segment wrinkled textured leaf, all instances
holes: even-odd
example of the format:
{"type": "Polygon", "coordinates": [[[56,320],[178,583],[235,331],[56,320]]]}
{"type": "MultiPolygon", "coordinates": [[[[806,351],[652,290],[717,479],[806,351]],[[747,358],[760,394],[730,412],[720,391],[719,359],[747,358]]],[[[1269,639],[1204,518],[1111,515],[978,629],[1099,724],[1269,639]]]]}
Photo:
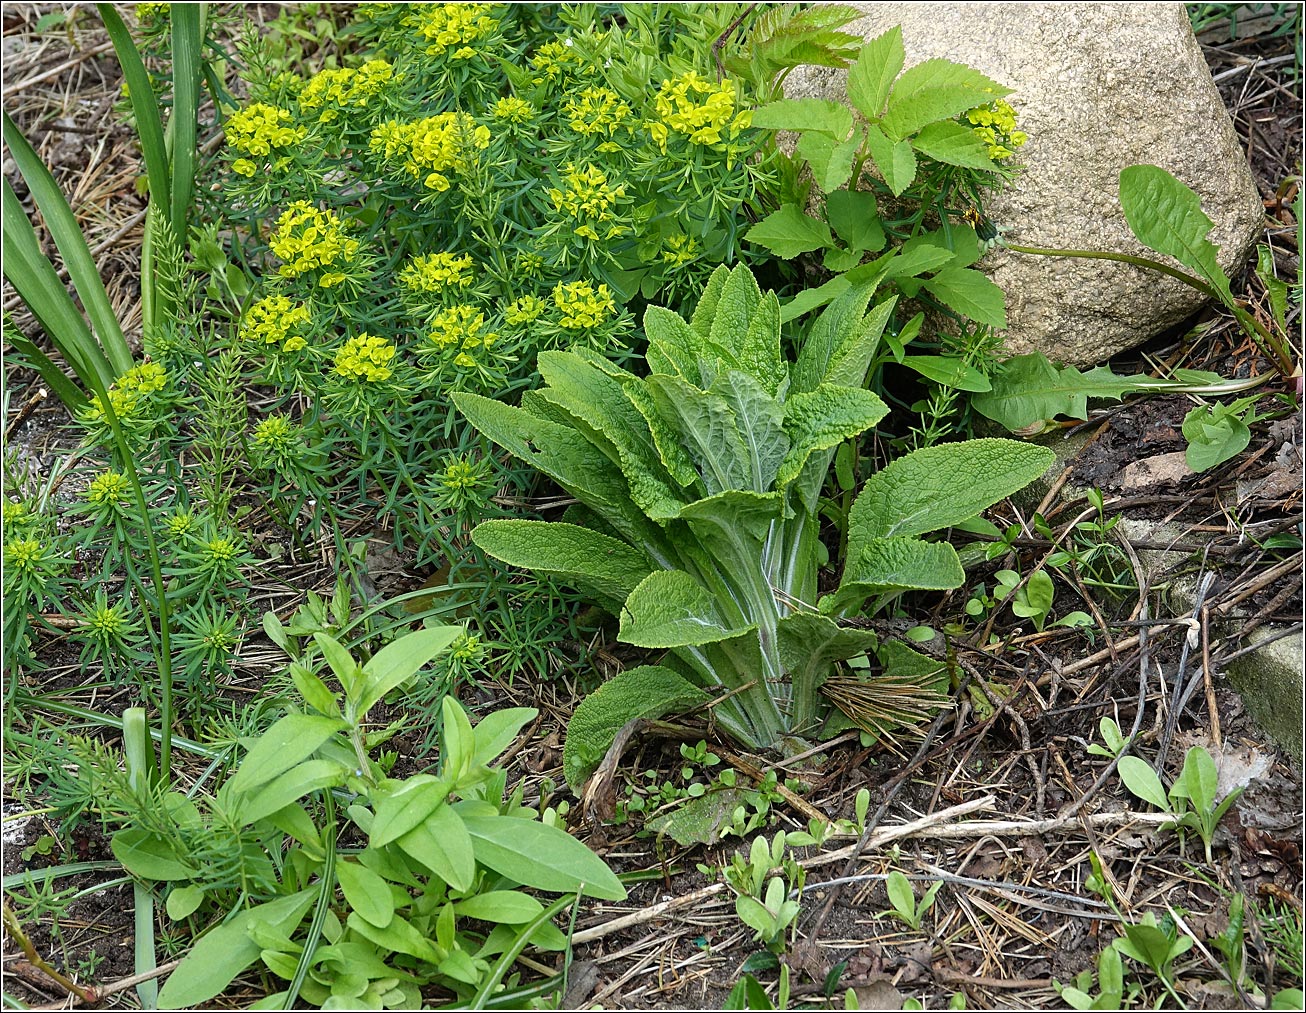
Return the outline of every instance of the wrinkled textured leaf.
{"type": "Polygon", "coordinates": [[[845,569],[839,592],[840,599],[847,599],[849,591],[861,596],[907,590],[944,590],[957,587],[964,583],[965,576],[955,549],[947,542],[927,542],[916,538],[901,537],[870,538],[862,544],[857,558],[850,557],[845,569]]]}
{"type": "Polygon", "coordinates": [[[659,306],[649,306],[645,312],[643,324],[648,341],[646,357],[651,372],[678,376],[697,386],[702,384],[697,364],[698,351],[706,334],[689,325],[675,312],[659,306]]]}
{"type": "Polygon", "coordinates": [[[602,760],[619,730],[629,721],[639,718],[654,719],[700,706],[708,700],[707,695],[678,674],[662,666],[639,666],[620,673],[583,698],[577,707],[567,727],[563,753],[563,769],[567,783],[577,792],[602,760]]]}
{"type": "Polygon", "coordinates": [[[664,648],[709,644],[735,637],[756,628],[756,624],[738,625],[722,616],[714,597],[688,573],[678,570],[652,572],[630,595],[620,615],[619,640],[639,647],[664,648]]]}
{"type": "Polygon", "coordinates": [[[651,565],[643,552],[621,541],[587,529],[566,523],[523,520],[491,520],[478,525],[473,534],[474,543],[490,556],[529,571],[558,575],[575,582],[595,594],[604,605],[614,612],[651,570],[651,565]]]}
{"type": "Polygon", "coordinates": [[[785,406],[776,401],[752,376],[739,370],[731,370],[716,379],[711,391],[721,396],[732,412],[743,447],[748,459],[752,492],[763,493],[771,489],[790,443],[784,425],[785,406]]]}
{"type": "Polygon", "coordinates": [[[684,848],[700,844],[710,846],[721,840],[721,830],[731,823],[735,809],[744,802],[746,797],[743,788],[727,788],[690,799],[668,813],[649,819],[645,827],[659,835],[666,834],[684,848]]]}
{"type": "Polygon", "coordinates": [[[823,384],[815,391],[795,394],[785,404],[784,426],[790,446],[775,481],[783,487],[797,477],[811,453],[835,447],[844,440],[870,429],[888,413],[888,408],[880,398],[868,389],[823,384]]]}
{"type": "Polygon", "coordinates": [[[712,392],[700,390],[677,378],[656,375],[648,378],[647,385],[658,412],[664,419],[673,420],[679,431],[680,443],[693,459],[709,496],[727,489],[751,489],[752,475],[747,452],[741,439],[737,420],[724,398],[712,392]]]}

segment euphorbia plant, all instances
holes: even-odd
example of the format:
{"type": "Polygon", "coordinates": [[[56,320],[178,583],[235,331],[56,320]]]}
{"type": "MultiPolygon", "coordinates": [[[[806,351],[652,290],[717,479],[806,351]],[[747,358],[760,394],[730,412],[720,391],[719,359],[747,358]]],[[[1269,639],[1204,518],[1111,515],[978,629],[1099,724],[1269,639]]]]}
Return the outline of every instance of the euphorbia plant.
{"type": "MultiPolygon", "coordinates": [[[[840,624],[868,601],[912,590],[960,587],[964,574],[953,547],[919,537],[969,518],[1039,476],[1052,461],[1050,451],[1006,440],[981,440],[930,448],[898,459],[867,482],[850,515],[848,556],[839,588],[818,598],[817,574],[828,555],[819,537],[818,501],[836,448],[874,426],[889,409],[862,384],[896,300],[871,301],[895,258],[887,257],[876,271],[830,304],[812,324],[794,362],[787,361],[781,343],[781,308],[775,293],[762,293],[747,267],[716,270],[689,322],[667,309],[652,306],[645,315],[648,376],[628,372],[583,349],[539,355],[543,389],[526,394],[519,409],[472,394],[454,395],[458,408],[484,435],[552,477],[580,502],[565,522],[498,520],[479,525],[472,537],[484,551],[513,565],[563,576],[620,617],[619,639],[639,647],[670,650],[675,668],[703,691],[731,694],[713,708],[719,725],[751,749],[781,746],[787,738],[818,736],[828,709],[820,688],[836,663],[872,648],[871,634],[840,624]]],[[[671,673],[651,667],[616,691],[593,693],[586,706],[605,711],[595,725],[610,729],[632,716],[649,716],[651,684],[670,698],[671,673]]],[[[588,740],[568,765],[570,774],[584,773],[607,743],[588,740]]]]}

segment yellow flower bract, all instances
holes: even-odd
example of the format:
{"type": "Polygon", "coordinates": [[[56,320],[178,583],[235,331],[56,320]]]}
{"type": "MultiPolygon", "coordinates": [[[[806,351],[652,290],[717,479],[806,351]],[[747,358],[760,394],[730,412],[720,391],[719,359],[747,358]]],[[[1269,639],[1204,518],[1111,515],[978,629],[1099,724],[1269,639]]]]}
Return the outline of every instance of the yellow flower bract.
{"type": "Polygon", "coordinates": [[[224,129],[227,144],[235,150],[245,155],[265,157],[276,151],[283,151],[293,147],[303,141],[307,134],[306,128],[291,126],[292,117],[290,112],[265,103],[255,103],[245,108],[238,110],[229,117],[224,129]]]}
{"type": "Polygon", "coordinates": [[[469,154],[489,146],[491,135],[489,127],[477,126],[470,115],[460,112],[447,112],[412,122],[388,121],[372,131],[369,150],[387,162],[399,162],[407,173],[430,189],[444,192],[450,188],[451,183],[446,173],[451,170],[457,172],[466,168],[469,154]]]}
{"type": "MultiPolygon", "coordinates": [[[[283,261],[278,273],[286,277],[296,277],[309,271],[348,263],[356,257],[360,248],[360,241],[348,237],[344,225],[333,212],[319,210],[307,201],[296,201],[291,204],[278,220],[277,227],[269,243],[272,252],[283,261]]],[[[323,287],[329,287],[344,280],[344,274],[333,272],[322,275],[318,283],[323,287]]]]}
{"type": "Polygon", "coordinates": [[[599,284],[596,289],[588,280],[568,283],[560,283],[553,289],[553,301],[561,313],[560,326],[569,330],[590,330],[609,320],[615,311],[615,304],[611,292],[606,284],[599,284]]]}
{"type": "Polygon", "coordinates": [[[348,380],[375,383],[389,379],[393,374],[392,364],[397,352],[395,346],[383,338],[363,333],[350,339],[337,351],[334,361],[334,373],[348,380]]]}
{"type": "Polygon", "coordinates": [[[412,292],[438,293],[451,288],[461,289],[471,284],[472,279],[470,271],[473,265],[473,258],[467,254],[460,256],[446,252],[438,252],[413,257],[399,274],[399,281],[412,292]]]}
{"type": "Polygon", "coordinates": [[[691,143],[708,146],[733,139],[751,124],[751,110],[736,111],[737,96],[734,83],[728,79],[716,84],[699,77],[696,72],[691,71],[672,79],[663,81],[654,102],[657,119],[648,124],[649,133],[665,153],[671,132],[686,136],[691,143]]]}
{"type": "Polygon", "coordinates": [[[298,97],[301,111],[318,113],[319,122],[327,123],[336,120],[343,109],[367,107],[395,78],[393,66],[385,60],[373,59],[356,68],[329,69],[317,73],[306,82],[298,97]]]}

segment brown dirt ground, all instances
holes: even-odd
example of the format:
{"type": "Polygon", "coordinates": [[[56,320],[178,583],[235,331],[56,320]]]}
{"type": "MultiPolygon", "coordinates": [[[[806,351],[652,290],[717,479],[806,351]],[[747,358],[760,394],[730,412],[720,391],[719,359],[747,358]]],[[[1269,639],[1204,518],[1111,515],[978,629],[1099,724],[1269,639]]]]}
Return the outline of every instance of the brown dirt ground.
{"type": "MultiPolygon", "coordinates": [[[[822,1005],[821,982],[840,964],[834,1006],[851,986],[869,1003],[911,996],[936,1009],[960,991],[970,1008],[1061,1008],[1052,984],[1089,967],[1116,930],[1085,886],[1091,850],[1101,856],[1124,908],[1134,914],[1175,909],[1204,941],[1225,927],[1229,893],[1282,898],[1301,925],[1302,772],[1267,745],[1220,674],[1241,643],[1207,624],[1208,616],[1241,617],[1241,633],[1263,623],[1301,627],[1301,551],[1270,555],[1242,536],[1299,529],[1301,418],[1257,427],[1248,451],[1214,471],[1122,491],[1122,472],[1133,460],[1183,449],[1178,427],[1190,403],[1179,397],[1127,403],[1094,419],[1095,437],[1070,466],[1069,484],[1102,488],[1116,512],[1183,525],[1186,569],[1215,576],[1199,625],[1203,649],[1183,654],[1187,620],[1153,601],[1149,643],[1140,650],[1135,630],[1143,624],[1136,595],[1102,603],[1094,632],[1022,629],[1005,616],[993,626],[997,647],[974,635],[955,639],[957,673],[1008,701],[994,711],[972,692],[935,723],[925,744],[903,743],[904,758],[847,741],[830,749],[823,765],[805,771],[807,801],[829,816],[848,815],[858,788],[869,788],[880,831],[988,797],[988,807],[837,863],[811,855],[797,944],[790,951],[795,998],[822,1005]],[[1139,728],[1149,751],[1175,716],[1166,769],[1173,774],[1187,745],[1221,745],[1226,754],[1266,764],[1216,834],[1214,866],[1206,867],[1198,848],[1129,815],[1140,808],[1113,779],[1097,784],[1106,761],[1085,754],[1103,714],[1139,728]],[[948,881],[918,933],[884,917],[883,874],[892,869],[948,881]],[[1172,716],[1171,684],[1195,689],[1181,713],[1172,716]],[[1055,821],[1036,835],[1015,824],[1030,820],[1055,821]]],[[[575,926],[591,940],[576,947],[566,1005],[631,1009],[718,1008],[756,948],[725,895],[698,896],[710,882],[694,866],[728,860],[729,847],[688,851],[622,827],[578,826],[618,871],[658,870],[622,904],[585,904],[575,926]],[[630,926],[616,919],[679,898],[665,917],[630,926]]],[[[133,189],[138,167],[130,133],[114,113],[117,67],[89,11],[66,28],[35,36],[34,20],[55,5],[4,5],[5,102],[73,197],[129,333],[139,326],[136,262],[143,205],[133,189]]],[[[1301,170],[1301,89],[1287,74],[1287,42],[1259,36],[1232,42],[1215,35],[1203,39],[1207,57],[1245,144],[1269,214],[1266,235],[1285,274],[1295,275],[1298,249],[1279,183],[1301,170]]],[[[59,883],[81,892],[58,921],[35,917],[22,923],[35,949],[57,966],[104,986],[132,974],[131,914],[126,885],[91,891],[116,875],[98,870],[59,883]]],[[[487,685],[462,691],[469,705],[537,705],[543,718],[514,755],[511,768],[533,797],[560,798],[560,733],[580,691],[568,679],[539,684],[487,685]]],[[[1184,328],[1143,350],[1155,360],[1241,376],[1268,368],[1235,330],[1218,323],[1195,338],[1184,328]]],[[[109,859],[105,840],[88,827],[65,838],[39,815],[4,837],[4,875],[70,861],[109,859]],[[21,852],[47,836],[57,841],[54,854],[25,859],[21,852]]],[[[26,402],[17,376],[5,435],[28,446],[34,466],[47,471],[70,443],[53,406],[26,402]]],[[[334,568],[326,552],[260,589],[268,608],[292,607],[307,588],[329,593],[334,568]]],[[[4,945],[5,990],[32,1003],[63,1007],[67,996],[28,964],[7,933],[4,945]]],[[[1179,961],[1179,987],[1194,1008],[1231,1008],[1239,1000],[1218,988],[1218,971],[1196,949],[1179,961]]],[[[275,665],[275,651],[250,650],[225,692],[250,697],[275,665]]],[[[1029,514],[1009,505],[999,523],[1023,523],[1027,534],[1014,548],[1023,573],[1053,548],[1031,528],[1029,514]]],[[[649,738],[630,769],[671,771],[680,765],[676,745],[649,738]]],[[[1060,540],[1086,504],[1052,496],[1042,510],[1060,540]]],[[[959,616],[962,596],[922,600],[937,626],[959,616]]],[[[6,777],[5,817],[31,809],[10,779],[6,777]]],[[[226,996],[232,1007],[263,994],[252,979],[226,996]]],[[[1262,313],[1265,292],[1248,276],[1239,291],[1262,313]]],[[[44,676],[76,685],[83,675],[71,661],[44,676]]],[[[781,806],[777,827],[796,829],[806,822],[781,806]]],[[[1265,962],[1267,948],[1252,934],[1249,959],[1265,962]]],[[[108,1005],[133,1005],[131,989],[107,998],[108,1005]]],[[[1129,546],[1122,569],[1142,570],[1130,557],[1147,546],[1129,546]]],[[[775,972],[759,973],[774,995],[775,972]]],[[[20,309],[6,287],[4,309],[20,309]]],[[[1152,574],[1153,588],[1176,574],[1152,574]]],[[[419,735],[398,742],[415,751],[419,735]]],[[[1265,986],[1268,966],[1253,974],[1265,986]]]]}

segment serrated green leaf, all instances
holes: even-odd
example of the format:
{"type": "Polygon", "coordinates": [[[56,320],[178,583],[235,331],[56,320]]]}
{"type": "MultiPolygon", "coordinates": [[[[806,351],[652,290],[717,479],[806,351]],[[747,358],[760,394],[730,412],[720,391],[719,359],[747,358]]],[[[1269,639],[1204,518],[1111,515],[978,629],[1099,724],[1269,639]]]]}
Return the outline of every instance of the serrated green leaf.
{"type": "Polygon", "coordinates": [[[646,648],[663,648],[710,644],[735,637],[756,628],[755,624],[733,622],[722,615],[713,596],[688,573],[678,570],[652,572],[632,593],[621,612],[618,638],[624,642],[646,648]]]}
{"type": "Polygon", "coordinates": [[[1202,210],[1200,200],[1194,191],[1163,169],[1150,165],[1134,165],[1120,172],[1119,197],[1127,222],[1138,240],[1156,252],[1169,256],[1200,275],[1217,290],[1227,305],[1232,303],[1229,279],[1218,263],[1218,248],[1207,238],[1214,225],[1202,210]]]}
{"type": "Polygon", "coordinates": [[[988,154],[988,144],[979,137],[973,129],[951,120],[947,120],[925,125],[911,142],[915,149],[939,162],[973,169],[995,171],[997,167],[988,154]]]}
{"type": "Polygon", "coordinates": [[[802,136],[795,149],[795,156],[806,160],[818,188],[824,193],[831,194],[847,184],[851,176],[853,164],[862,143],[862,131],[854,131],[853,135],[846,140],[837,141],[824,134],[807,133],[802,136]]]}
{"type": "Polygon", "coordinates": [[[868,151],[881,176],[895,197],[900,196],[914,181],[917,169],[917,162],[910,143],[905,140],[892,139],[877,125],[873,124],[868,127],[866,137],[868,151]]]}
{"type": "Polygon", "coordinates": [[[614,613],[652,569],[646,554],[626,543],[591,530],[566,523],[523,520],[491,520],[478,525],[471,534],[474,543],[492,557],[529,571],[557,575],[582,585],[614,613]]]}
{"type": "Polygon", "coordinates": [[[885,239],[874,194],[867,191],[838,190],[828,194],[826,201],[826,215],[831,228],[846,242],[853,251],[876,253],[884,247],[885,239]]]}
{"type": "Polygon", "coordinates": [[[832,239],[829,227],[825,223],[805,214],[797,204],[786,204],[750,229],[744,236],[747,240],[763,247],[783,259],[789,260],[805,253],[832,245],[832,239]]]}
{"type": "Polygon", "coordinates": [[[847,84],[847,97],[862,115],[872,121],[879,119],[883,112],[894,81],[903,70],[905,55],[900,26],[895,26],[883,34],[867,42],[860,50],[856,61],[849,69],[847,84]]]}
{"type": "Polygon", "coordinates": [[[852,129],[853,119],[851,112],[842,103],[816,98],[803,98],[782,100],[762,105],[753,111],[751,125],[756,129],[786,130],[806,133],[810,131],[825,134],[837,141],[845,140],[852,129]]]}
{"type": "Polygon", "coordinates": [[[1141,388],[1137,381],[1115,375],[1106,367],[1098,367],[1082,373],[1073,367],[1056,368],[1041,351],[1013,357],[1006,361],[999,372],[991,377],[992,389],[971,399],[971,405],[979,413],[999,423],[1012,432],[1029,432],[1061,416],[1078,419],[1087,418],[1089,398],[1104,398],[1119,401],[1124,395],[1141,388]]]}
{"type": "Polygon", "coordinates": [[[980,272],[969,268],[946,267],[921,283],[922,287],[950,308],[970,319],[996,329],[1005,329],[1007,325],[1004,296],[1001,289],[990,279],[980,272]]]}
{"type": "Polygon", "coordinates": [[[1010,94],[1010,90],[971,68],[945,59],[930,59],[910,67],[899,76],[889,97],[887,109],[881,122],[887,135],[895,140],[908,137],[932,122],[951,119],[970,109],[1010,94]]]}
{"type": "Polygon", "coordinates": [[[671,670],[660,666],[639,666],[619,673],[582,698],[568,724],[563,753],[563,769],[568,785],[578,793],[585,781],[602,760],[618,731],[629,721],[638,718],[654,719],[702,705],[708,699],[705,693],[671,670]]]}

